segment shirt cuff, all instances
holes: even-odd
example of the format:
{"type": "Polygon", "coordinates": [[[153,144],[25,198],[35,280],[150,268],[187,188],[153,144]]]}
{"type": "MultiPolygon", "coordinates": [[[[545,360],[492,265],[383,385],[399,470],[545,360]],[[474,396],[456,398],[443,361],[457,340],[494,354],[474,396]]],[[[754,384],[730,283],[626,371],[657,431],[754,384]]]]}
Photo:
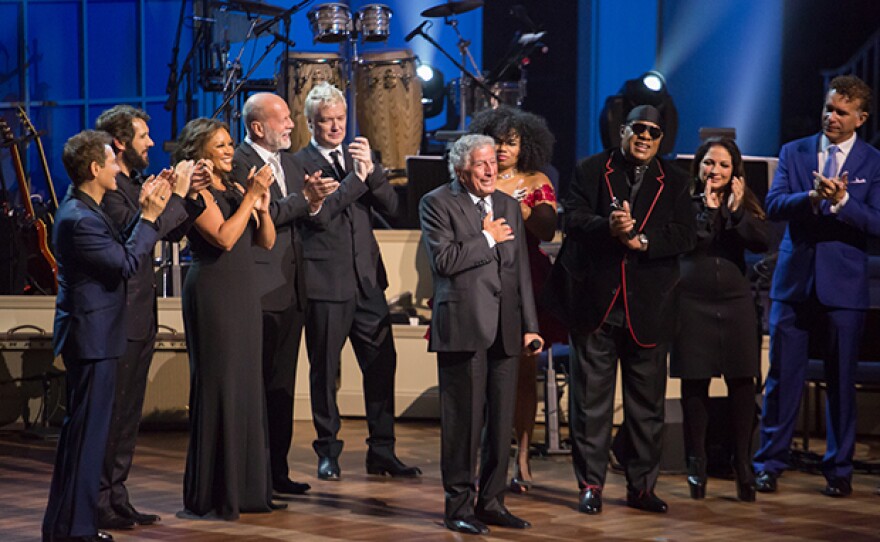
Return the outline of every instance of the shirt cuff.
{"type": "Polygon", "coordinates": [[[484,230],[482,232],[486,239],[487,239],[489,246],[489,248],[494,248],[494,247],[497,243],[490,233],[484,230]]]}
{"type": "Polygon", "coordinates": [[[830,208],[831,213],[836,214],[845,206],[849,199],[849,193],[846,191],[841,201],[836,204],[831,205],[830,208]]]}

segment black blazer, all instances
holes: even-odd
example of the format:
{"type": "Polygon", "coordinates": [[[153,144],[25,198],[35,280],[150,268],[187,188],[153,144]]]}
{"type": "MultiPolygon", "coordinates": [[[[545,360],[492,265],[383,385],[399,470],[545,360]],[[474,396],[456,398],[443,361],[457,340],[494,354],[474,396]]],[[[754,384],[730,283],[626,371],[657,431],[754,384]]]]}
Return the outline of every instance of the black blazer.
{"type": "Polygon", "coordinates": [[[630,203],[638,232],[647,235],[649,247],[646,252],[628,250],[618,239],[611,236],[609,221],[612,199],[625,200],[629,191],[626,172],[629,167],[620,149],[606,151],[580,161],[577,166],[569,195],[563,203],[565,211],[565,237],[550,278],[548,307],[572,328],[584,333],[592,332],[601,325],[620,296],[625,296],[624,307],[633,338],[639,344],[648,347],[669,339],[674,327],[674,290],[679,278],[678,256],[693,249],[696,241],[694,216],[690,204],[689,184],[684,174],[663,160],[652,159],[644,176],[636,201],[630,203]]]}
{"type": "MultiPolygon", "coordinates": [[[[302,193],[304,182],[304,167],[292,153],[280,152],[280,159],[285,178],[287,197],[282,197],[282,191],[276,182],[270,187],[271,199],[270,214],[276,227],[276,241],[271,251],[255,245],[252,248],[255,265],[255,282],[259,285],[263,310],[280,311],[294,305],[300,310],[304,310],[306,301],[306,282],[299,228],[302,223],[309,222],[320,228],[325,214],[322,210],[313,217],[309,216],[308,203],[302,193]]],[[[248,173],[252,167],[261,168],[265,163],[250,144],[243,142],[235,149],[232,174],[235,181],[246,188],[248,173]]]]}
{"type": "Polygon", "coordinates": [[[435,352],[488,350],[497,337],[499,322],[505,353],[515,357],[522,349],[523,333],[528,332],[539,333],[532,288],[524,225],[520,208],[516,200],[497,190],[491,196],[494,218],[506,218],[514,233],[515,240],[501,243],[490,249],[482,228],[479,212],[468,193],[457,180],[426,193],[419,205],[422,238],[432,270],[434,294],[429,350],[435,352]]]}
{"type": "MultiPolygon", "coordinates": [[[[128,340],[145,340],[155,332],[157,307],[156,282],[152,258],[152,254],[145,254],[141,259],[136,271],[128,280],[127,286],[126,331],[128,340]]],[[[105,193],[101,206],[116,228],[125,237],[140,218],[139,198],[141,186],[122,172],[116,176],[117,190],[105,193]]],[[[189,214],[193,213],[197,216],[203,208],[192,202],[172,194],[163,213],[156,222],[160,238],[177,241],[183,237],[189,214]]]]}
{"type": "Polygon", "coordinates": [[[333,167],[321,154],[317,148],[310,144],[295,155],[303,164],[307,172],[322,171],[324,176],[336,178],[341,182],[339,190],[326,199],[322,211],[328,213],[326,226],[322,228],[309,227],[302,230],[308,298],[327,301],[344,301],[355,297],[358,288],[367,289],[374,287],[384,290],[388,285],[386,272],[372,226],[372,214],[374,210],[386,216],[396,215],[398,208],[398,198],[393,188],[388,182],[381,164],[376,162],[374,172],[362,183],[354,173],[352,158],[346,149],[343,152],[347,175],[339,180],[333,167]]]}

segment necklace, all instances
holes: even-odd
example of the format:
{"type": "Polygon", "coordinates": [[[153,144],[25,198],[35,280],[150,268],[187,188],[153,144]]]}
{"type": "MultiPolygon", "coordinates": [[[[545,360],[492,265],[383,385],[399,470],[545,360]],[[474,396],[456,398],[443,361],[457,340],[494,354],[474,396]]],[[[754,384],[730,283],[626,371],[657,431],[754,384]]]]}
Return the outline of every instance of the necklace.
{"type": "Polygon", "coordinates": [[[498,180],[507,180],[513,178],[518,173],[516,169],[514,168],[508,172],[501,174],[498,175],[498,180]]]}

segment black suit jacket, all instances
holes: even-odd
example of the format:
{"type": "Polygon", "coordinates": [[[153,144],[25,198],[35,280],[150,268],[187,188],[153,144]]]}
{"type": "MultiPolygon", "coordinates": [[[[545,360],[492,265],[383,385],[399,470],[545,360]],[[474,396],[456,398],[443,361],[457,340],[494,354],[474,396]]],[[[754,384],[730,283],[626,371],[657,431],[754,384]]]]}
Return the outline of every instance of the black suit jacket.
{"type": "Polygon", "coordinates": [[[374,172],[362,183],[354,173],[352,158],[346,149],[344,153],[347,175],[340,180],[334,169],[317,148],[310,144],[296,154],[308,172],[321,169],[323,176],[337,178],[341,182],[339,190],[326,199],[322,211],[327,213],[326,224],[323,228],[305,227],[302,231],[308,298],[327,301],[344,301],[355,297],[358,287],[366,290],[377,287],[384,291],[388,285],[386,272],[372,226],[372,210],[387,216],[396,215],[398,207],[398,198],[393,188],[388,182],[381,164],[375,164],[374,172]]]}
{"type": "MultiPolygon", "coordinates": [[[[301,225],[307,222],[318,228],[323,227],[325,214],[323,209],[313,217],[309,215],[308,203],[302,194],[305,168],[291,152],[280,152],[281,167],[284,171],[287,196],[283,198],[281,189],[276,182],[272,184],[270,213],[276,228],[276,241],[271,251],[254,245],[252,249],[255,265],[255,280],[260,286],[263,311],[281,311],[290,306],[295,306],[300,310],[304,310],[306,301],[306,274],[304,270],[302,246],[299,231],[301,225]]],[[[252,167],[261,168],[265,163],[253,147],[248,142],[242,142],[234,153],[232,176],[241,186],[246,187],[248,174],[252,167]]]]}
{"type": "Polygon", "coordinates": [[[619,148],[600,153],[578,162],[568,198],[564,202],[566,235],[552,272],[547,305],[572,328],[589,334],[604,322],[614,304],[623,295],[627,322],[635,341],[647,348],[670,338],[674,323],[674,290],[679,278],[678,255],[691,250],[696,242],[694,215],[691,210],[689,184],[685,175],[663,160],[655,159],[650,162],[635,201],[630,203],[637,230],[647,236],[650,245],[646,252],[630,250],[610,234],[609,217],[613,198],[629,200],[627,170],[631,168],[619,148]]]}
{"type": "MultiPolygon", "coordinates": [[[[145,254],[141,259],[136,271],[127,281],[126,333],[129,340],[145,340],[155,332],[157,303],[155,274],[151,254],[145,254]]],[[[135,182],[128,176],[121,172],[116,176],[117,190],[107,192],[102,200],[101,207],[123,236],[127,236],[133,226],[139,220],[140,214],[139,200],[141,185],[135,182]]],[[[190,212],[198,213],[194,204],[185,201],[177,195],[172,194],[163,213],[156,222],[160,238],[171,240],[179,240],[186,232],[180,230],[184,225],[190,212]]]]}
{"type": "Polygon", "coordinates": [[[493,215],[496,219],[505,218],[513,230],[516,239],[490,247],[482,229],[479,213],[466,189],[456,180],[427,193],[420,202],[419,213],[424,243],[432,270],[434,290],[432,321],[429,350],[436,352],[478,351],[488,349],[497,338],[499,321],[505,354],[515,356],[521,351],[523,334],[527,332],[539,332],[531,283],[524,225],[518,201],[497,190],[491,195],[493,215]]]}

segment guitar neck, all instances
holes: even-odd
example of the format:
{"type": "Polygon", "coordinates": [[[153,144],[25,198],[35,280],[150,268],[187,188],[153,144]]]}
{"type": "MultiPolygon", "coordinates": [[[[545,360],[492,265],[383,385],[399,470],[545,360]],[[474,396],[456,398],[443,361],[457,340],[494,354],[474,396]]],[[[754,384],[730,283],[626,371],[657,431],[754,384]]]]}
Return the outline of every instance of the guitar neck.
{"type": "Polygon", "coordinates": [[[58,202],[54,185],[49,168],[45,151],[40,137],[37,135],[35,139],[42,167],[45,177],[52,204],[52,208],[53,214],[58,208],[58,202]]]}

